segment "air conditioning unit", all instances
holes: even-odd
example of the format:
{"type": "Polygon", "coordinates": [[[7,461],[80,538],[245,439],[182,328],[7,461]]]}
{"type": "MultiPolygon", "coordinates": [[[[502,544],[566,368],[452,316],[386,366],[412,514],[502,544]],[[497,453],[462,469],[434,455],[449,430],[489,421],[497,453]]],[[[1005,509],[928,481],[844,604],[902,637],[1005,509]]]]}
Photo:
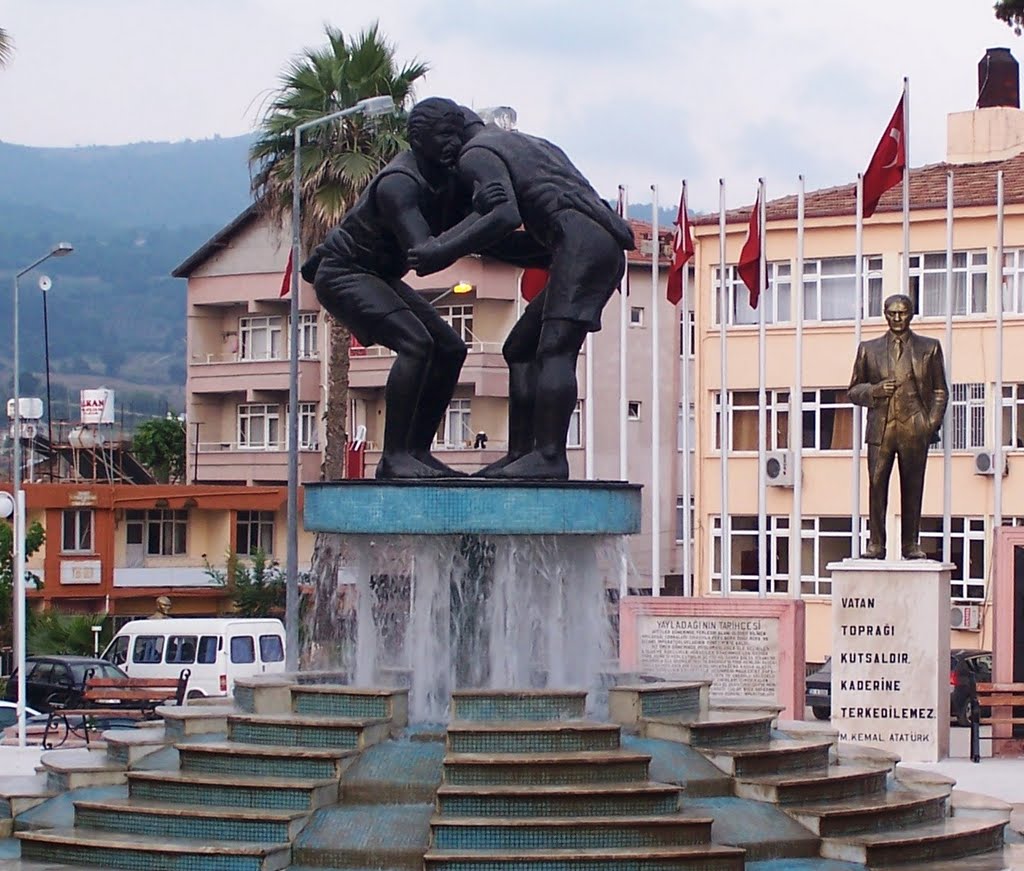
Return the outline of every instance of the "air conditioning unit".
{"type": "Polygon", "coordinates": [[[953,605],[951,608],[951,628],[963,630],[977,631],[980,629],[981,617],[981,608],[977,605],[953,605]]]}
{"type": "Polygon", "coordinates": [[[772,451],[767,453],[763,472],[766,482],[769,486],[792,487],[794,483],[793,476],[793,457],[791,451],[772,451]]]}
{"type": "MultiPolygon", "coordinates": [[[[994,475],[996,462],[995,457],[995,451],[984,450],[975,452],[973,456],[974,464],[974,473],[978,475],[994,475]]],[[[1004,452],[1003,457],[1003,475],[1006,476],[1008,472],[1008,464],[1006,456],[1004,452]]]]}

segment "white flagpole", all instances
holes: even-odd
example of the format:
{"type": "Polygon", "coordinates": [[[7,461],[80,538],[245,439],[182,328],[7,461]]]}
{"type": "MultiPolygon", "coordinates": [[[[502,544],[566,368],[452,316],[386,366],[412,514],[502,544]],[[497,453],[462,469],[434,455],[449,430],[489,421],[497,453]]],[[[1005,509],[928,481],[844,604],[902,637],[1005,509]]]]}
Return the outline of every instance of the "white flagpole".
{"type": "Polygon", "coordinates": [[[766,262],[766,216],[765,183],[763,178],[758,179],[758,220],[759,252],[757,285],[759,294],[758,305],[758,483],[757,493],[758,513],[758,596],[764,598],[767,594],[767,489],[765,476],[767,424],[766,369],[766,319],[765,315],[767,284],[764,277],[766,262]]]}
{"type": "Polygon", "coordinates": [[[660,249],[658,211],[658,191],[656,185],[651,185],[652,207],[651,313],[652,392],[651,397],[651,544],[652,548],[651,563],[652,596],[659,597],[662,582],[661,567],[661,479],[660,446],[660,388],[659,283],[659,269],[660,249]]]}
{"type": "Polygon", "coordinates": [[[910,148],[909,105],[910,99],[909,78],[904,76],[903,125],[904,134],[905,164],[903,175],[903,187],[902,218],[903,240],[902,285],[901,292],[909,295],[909,233],[910,191],[910,148]]]}
{"type": "Polygon", "coordinates": [[[798,195],[796,269],[791,285],[795,303],[796,335],[794,387],[790,400],[790,446],[794,459],[794,477],[792,511],[790,523],[790,597],[799,599],[802,594],[802,447],[803,435],[802,416],[804,299],[803,284],[804,258],[805,201],[804,177],[800,174],[798,195]]]}
{"type": "MultiPolygon", "coordinates": [[[[683,595],[693,596],[695,592],[691,577],[691,541],[692,531],[690,521],[691,480],[689,418],[690,396],[689,371],[690,343],[689,311],[690,299],[690,290],[688,281],[689,263],[683,265],[681,312],[681,389],[682,419],[680,425],[679,444],[682,450],[681,485],[683,504],[681,530],[683,545],[682,549],[681,568],[683,580],[683,595]]],[[[682,184],[682,201],[686,209],[686,180],[682,184]]],[[[684,239],[684,244],[688,244],[689,239],[684,239]]]]}
{"type": "MultiPolygon", "coordinates": [[[[628,405],[627,390],[627,360],[628,302],[627,297],[629,260],[628,251],[623,253],[624,261],[624,271],[620,286],[619,301],[620,308],[619,343],[619,480],[628,481],[627,420],[628,405]]],[[[620,601],[628,595],[628,553],[624,546],[621,555],[619,586],[620,601]]],[[[628,196],[626,187],[619,185],[619,196],[622,207],[622,218],[628,222],[628,196]]]]}
{"type": "Polygon", "coordinates": [[[729,311],[727,278],[725,188],[724,180],[720,178],[719,249],[720,353],[720,459],[721,481],[721,595],[727,598],[730,594],[731,578],[731,537],[730,533],[728,457],[731,428],[731,403],[729,402],[726,327],[729,311]]]}
{"type": "MultiPolygon", "coordinates": [[[[954,180],[953,173],[950,169],[947,174],[946,256],[945,362],[947,379],[951,385],[953,333],[953,262],[954,180]]],[[[952,402],[947,402],[943,428],[943,561],[947,563],[951,562],[951,555],[952,441],[952,402]]],[[[967,289],[965,277],[965,294],[967,289]]]]}
{"type": "Polygon", "coordinates": [[[996,257],[997,278],[996,287],[996,350],[994,458],[994,520],[993,543],[1002,525],[1003,511],[1002,493],[1003,489],[1004,448],[1003,443],[1003,406],[1004,308],[1004,178],[1003,171],[999,170],[997,177],[997,224],[996,257]]]}
{"type": "MultiPolygon", "coordinates": [[[[855,559],[859,557],[861,552],[861,488],[860,483],[862,432],[862,413],[859,406],[853,405],[852,411],[851,526],[852,534],[851,557],[855,559]]],[[[854,345],[856,353],[861,341],[864,300],[863,259],[863,208],[864,202],[863,175],[858,172],[856,185],[855,260],[856,289],[854,345]]]]}
{"type": "Polygon", "coordinates": [[[594,412],[594,344],[593,339],[594,333],[588,331],[585,342],[585,391],[586,399],[584,404],[585,454],[585,478],[592,481],[595,477],[594,412]]]}

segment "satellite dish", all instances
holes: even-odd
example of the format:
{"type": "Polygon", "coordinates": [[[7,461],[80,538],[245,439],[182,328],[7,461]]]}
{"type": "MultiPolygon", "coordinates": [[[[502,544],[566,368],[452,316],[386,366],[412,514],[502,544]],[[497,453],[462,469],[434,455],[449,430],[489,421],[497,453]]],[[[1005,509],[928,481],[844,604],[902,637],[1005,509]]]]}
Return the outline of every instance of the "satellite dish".
{"type": "Polygon", "coordinates": [[[50,277],[46,275],[41,275],[38,280],[38,285],[41,291],[45,292],[51,289],[52,285],[52,281],[50,277]]]}

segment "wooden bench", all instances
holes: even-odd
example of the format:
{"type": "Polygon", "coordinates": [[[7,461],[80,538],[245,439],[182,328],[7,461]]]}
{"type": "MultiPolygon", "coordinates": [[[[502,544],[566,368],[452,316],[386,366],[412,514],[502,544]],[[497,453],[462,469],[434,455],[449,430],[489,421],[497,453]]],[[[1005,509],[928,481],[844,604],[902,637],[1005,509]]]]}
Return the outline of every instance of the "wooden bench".
{"type": "Polygon", "coordinates": [[[90,732],[96,730],[99,721],[155,719],[157,706],[173,703],[183,705],[191,671],[185,667],[176,678],[95,678],[91,670],[87,673],[81,693],[73,696],[66,705],[52,707],[43,734],[42,745],[46,750],[61,746],[71,733],[84,739],[88,747],[90,740],[90,732]],[[51,741],[51,734],[61,736],[58,742],[51,741]]]}
{"type": "Polygon", "coordinates": [[[1024,683],[1001,683],[979,682],[976,687],[975,703],[973,707],[971,719],[972,731],[972,760],[976,762],[981,758],[976,744],[983,737],[993,741],[1013,739],[1013,726],[1024,725],[1024,716],[1014,716],[1014,707],[1024,709],[1024,683]],[[980,736],[978,728],[983,725],[992,726],[991,736],[980,736]],[[989,708],[990,712],[985,717],[981,715],[981,708],[989,708]]]}

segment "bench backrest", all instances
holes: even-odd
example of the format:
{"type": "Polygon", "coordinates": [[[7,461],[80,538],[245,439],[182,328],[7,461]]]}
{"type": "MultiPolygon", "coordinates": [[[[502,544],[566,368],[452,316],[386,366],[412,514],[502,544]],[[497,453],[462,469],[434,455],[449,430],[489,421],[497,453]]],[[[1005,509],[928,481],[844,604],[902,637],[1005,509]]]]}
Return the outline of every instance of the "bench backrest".
{"type": "Polygon", "coordinates": [[[174,700],[179,705],[183,704],[190,674],[190,669],[183,669],[177,678],[105,678],[87,677],[81,697],[83,701],[106,701],[127,702],[139,704],[174,700]]]}
{"type": "Polygon", "coordinates": [[[1024,683],[1001,683],[979,682],[977,686],[977,696],[979,704],[986,707],[1003,706],[1024,706],[1024,683]]]}

